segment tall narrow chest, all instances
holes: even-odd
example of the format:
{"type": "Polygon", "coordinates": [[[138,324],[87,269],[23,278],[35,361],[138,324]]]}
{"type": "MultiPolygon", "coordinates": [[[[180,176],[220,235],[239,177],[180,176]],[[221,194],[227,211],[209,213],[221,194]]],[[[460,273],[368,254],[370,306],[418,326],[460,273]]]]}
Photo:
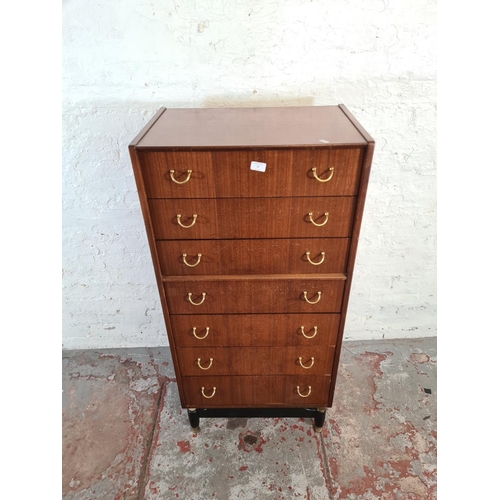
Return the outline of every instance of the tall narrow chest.
{"type": "Polygon", "coordinates": [[[129,146],[174,364],[182,407],[187,409],[192,428],[197,428],[200,416],[313,416],[317,430],[323,425],[326,408],[332,405],[354,265],[374,146],[374,141],[343,105],[310,107],[195,109],[160,109],[129,146]]]}

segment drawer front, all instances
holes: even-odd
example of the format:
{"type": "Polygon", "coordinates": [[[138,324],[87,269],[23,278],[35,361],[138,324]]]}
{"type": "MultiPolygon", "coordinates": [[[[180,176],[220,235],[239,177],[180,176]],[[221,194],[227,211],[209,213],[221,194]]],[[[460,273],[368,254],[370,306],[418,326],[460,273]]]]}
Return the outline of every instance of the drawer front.
{"type": "Polygon", "coordinates": [[[148,200],[156,239],[239,239],[288,238],[303,238],[350,237],[356,197],[317,197],[315,198],[251,198],[229,199],[182,199],[176,200],[158,199],[148,200]]]}
{"type": "Polygon", "coordinates": [[[346,237],[351,235],[352,226],[355,209],[356,197],[326,197],[306,198],[291,198],[290,223],[288,237],[296,238],[313,237],[346,237]]]}
{"type": "Polygon", "coordinates": [[[156,200],[149,200],[149,206],[153,228],[157,239],[213,239],[219,237],[218,228],[218,222],[216,200],[210,199],[174,200],[154,199],[156,200]]]}
{"type": "Polygon", "coordinates": [[[334,346],[336,342],[340,318],[340,314],[248,314],[214,315],[171,315],[170,319],[175,343],[179,347],[252,346],[334,346]]]}
{"type": "Polygon", "coordinates": [[[291,150],[249,150],[245,151],[164,152],[142,152],[143,166],[142,171],[148,198],[197,198],[272,197],[290,196],[292,191],[292,160],[293,154],[291,150]],[[266,164],[265,172],[249,169],[253,161],[266,164]]]}
{"type": "Polygon", "coordinates": [[[293,155],[292,150],[248,150],[246,151],[216,151],[212,152],[216,182],[216,192],[218,198],[263,197],[285,197],[291,194],[293,155]],[[250,168],[252,162],[266,163],[265,172],[257,171],[250,168]]]}
{"type": "Polygon", "coordinates": [[[353,149],[341,148],[322,148],[318,149],[302,149],[294,150],[293,159],[292,196],[348,196],[357,194],[361,171],[362,150],[358,148],[353,149]]]}
{"type": "Polygon", "coordinates": [[[220,240],[189,240],[157,241],[157,246],[161,269],[163,276],[202,275],[257,274],[318,274],[345,273],[350,239],[346,238],[328,238],[316,239],[312,239],[220,240]]]}
{"type": "Polygon", "coordinates": [[[331,378],[328,376],[290,375],[288,376],[240,376],[236,377],[226,376],[184,377],[182,378],[186,407],[202,408],[207,407],[247,407],[251,406],[260,407],[308,407],[312,406],[321,407],[327,406],[331,378]]]}
{"type": "Polygon", "coordinates": [[[159,151],[161,152],[140,152],[142,171],[147,198],[214,198],[216,195],[211,152],[159,151]]]}
{"type": "Polygon", "coordinates": [[[225,375],[307,375],[331,375],[333,364],[334,347],[318,346],[300,346],[284,347],[279,347],[205,347],[177,349],[177,353],[180,369],[183,376],[225,375]]]}
{"type": "Polygon", "coordinates": [[[245,313],[276,313],[299,312],[313,313],[324,312],[340,312],[345,280],[289,279],[265,279],[261,278],[249,279],[219,280],[200,280],[170,281],[164,284],[169,308],[171,314],[208,314],[245,313]]]}
{"type": "Polygon", "coordinates": [[[360,173],[361,148],[320,148],[316,149],[223,151],[179,152],[168,151],[156,152],[141,152],[142,172],[148,198],[214,198],[257,197],[320,196],[348,196],[356,194],[360,173]],[[265,173],[250,168],[252,162],[266,163],[265,173]]]}

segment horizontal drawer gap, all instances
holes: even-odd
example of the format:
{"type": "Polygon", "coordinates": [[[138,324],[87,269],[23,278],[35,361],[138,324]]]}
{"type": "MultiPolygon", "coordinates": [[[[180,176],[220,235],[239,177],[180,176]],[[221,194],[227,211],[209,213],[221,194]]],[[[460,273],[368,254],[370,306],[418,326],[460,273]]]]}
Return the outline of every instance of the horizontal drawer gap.
{"type": "Polygon", "coordinates": [[[169,316],[191,316],[194,318],[200,315],[215,316],[225,316],[229,315],[233,316],[242,315],[260,315],[264,314],[269,315],[282,315],[297,314],[301,315],[314,314],[337,315],[343,314],[339,311],[340,312],[310,312],[312,313],[295,312],[289,313],[291,312],[268,312],[264,313],[260,312],[223,312],[225,313],[217,312],[212,313],[208,312],[197,314],[191,312],[185,313],[181,313],[169,314],[169,316]]]}
{"type": "MultiPolygon", "coordinates": [[[[329,312],[312,312],[308,313],[296,312],[289,313],[227,313],[219,314],[222,318],[228,314],[244,316],[249,314],[254,315],[266,316],[271,315],[277,315],[297,317],[300,316],[304,316],[306,317],[316,315],[336,315],[340,316],[340,312],[335,313],[329,312]]],[[[203,313],[204,316],[206,314],[211,315],[216,315],[216,313],[203,313]]],[[[178,316],[178,314],[173,314],[173,313],[168,316],[178,316]]],[[[184,315],[179,315],[182,316],[184,315]]]]}
{"type": "MultiPolygon", "coordinates": [[[[237,349],[244,349],[249,350],[254,348],[258,349],[261,348],[265,349],[272,348],[291,348],[299,350],[304,349],[312,348],[320,346],[324,348],[328,347],[331,348],[335,348],[337,345],[329,343],[325,344],[313,344],[309,345],[305,344],[292,345],[284,344],[277,344],[275,343],[266,345],[262,344],[257,345],[253,344],[227,345],[202,345],[201,340],[198,346],[194,345],[187,347],[176,347],[177,350],[181,350],[204,349],[208,350],[237,349]]],[[[241,333],[240,336],[244,337],[246,333],[241,333]]],[[[268,374],[269,376],[273,376],[273,374],[268,374]]]]}
{"type": "Polygon", "coordinates": [[[320,281],[327,281],[338,280],[342,281],[347,279],[346,275],[342,273],[334,273],[336,274],[320,275],[315,275],[307,274],[299,275],[295,274],[291,275],[287,274],[275,275],[209,275],[187,276],[174,276],[170,277],[162,276],[162,282],[193,282],[216,281],[265,281],[284,280],[305,281],[309,280],[320,281]]]}
{"type": "Polygon", "coordinates": [[[335,238],[344,239],[352,239],[352,232],[350,232],[344,236],[326,236],[322,237],[314,236],[288,237],[279,237],[275,236],[269,237],[264,237],[260,236],[254,237],[224,238],[212,237],[190,238],[183,237],[167,238],[159,238],[155,239],[155,243],[163,241],[165,242],[188,241],[210,241],[214,242],[224,240],[229,240],[233,241],[240,240],[285,240],[289,241],[314,239],[331,239],[335,238]]]}
{"type": "MultiPolygon", "coordinates": [[[[206,349],[219,350],[233,348],[243,349],[250,350],[254,348],[261,348],[265,349],[272,348],[276,347],[281,348],[291,347],[299,349],[302,348],[306,349],[310,347],[316,347],[320,346],[323,348],[334,348],[338,346],[329,343],[327,344],[311,344],[310,346],[305,344],[301,344],[291,345],[282,343],[280,344],[274,343],[272,344],[261,344],[257,345],[253,344],[226,345],[205,345],[198,347],[194,345],[187,347],[177,347],[176,350],[191,349],[206,349]]],[[[217,375],[220,376],[230,376],[228,375],[217,375]]],[[[245,336],[242,333],[241,336],[245,336]]],[[[273,376],[270,373],[269,376],[273,376]]]]}
{"type": "Polygon", "coordinates": [[[153,197],[148,197],[148,200],[159,200],[163,199],[174,200],[178,201],[179,200],[206,199],[212,200],[225,199],[223,200],[232,199],[237,199],[239,200],[243,198],[253,199],[266,198],[294,199],[313,199],[318,197],[325,198],[353,198],[359,195],[356,191],[356,193],[347,195],[331,195],[331,196],[322,194],[317,196],[253,196],[233,196],[235,197],[216,196],[209,198],[205,196],[201,197],[197,197],[193,196],[184,198],[153,197]]]}
{"type": "MultiPolygon", "coordinates": [[[[207,241],[211,242],[218,241],[249,241],[256,240],[281,240],[285,241],[292,240],[302,240],[306,241],[315,240],[336,240],[350,239],[350,236],[305,236],[303,237],[286,237],[278,238],[280,237],[254,238],[192,238],[183,241],[186,241],[192,242],[197,241],[207,241]]],[[[170,241],[175,242],[182,241],[181,239],[172,239],[158,238],[154,240],[157,242],[168,242],[170,241]]]]}

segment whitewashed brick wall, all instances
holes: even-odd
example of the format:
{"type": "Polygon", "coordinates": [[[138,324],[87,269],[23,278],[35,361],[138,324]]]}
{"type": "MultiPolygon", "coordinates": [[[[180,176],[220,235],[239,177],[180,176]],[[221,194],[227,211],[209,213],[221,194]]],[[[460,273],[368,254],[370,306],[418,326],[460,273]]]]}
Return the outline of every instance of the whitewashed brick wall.
{"type": "Polygon", "coordinates": [[[350,0],[240,1],[230,0],[184,1],[93,0],[63,3],[63,212],[64,216],[63,239],[63,347],[68,348],[93,348],[167,345],[167,339],[127,145],[159,107],[192,107],[318,105],[345,104],[377,141],[346,329],[346,339],[367,339],[415,337],[436,335],[436,3],[429,0],[350,0]]]}

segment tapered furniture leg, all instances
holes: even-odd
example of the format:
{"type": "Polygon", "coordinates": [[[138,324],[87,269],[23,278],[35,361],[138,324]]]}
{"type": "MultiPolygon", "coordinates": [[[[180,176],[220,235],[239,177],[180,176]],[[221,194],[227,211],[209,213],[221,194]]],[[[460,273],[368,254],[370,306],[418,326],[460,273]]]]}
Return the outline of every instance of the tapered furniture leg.
{"type": "Polygon", "coordinates": [[[317,408],[314,417],[315,431],[317,432],[321,432],[323,427],[326,415],[326,408],[317,408]]]}
{"type": "Polygon", "coordinates": [[[191,408],[193,409],[188,409],[188,416],[190,424],[192,428],[193,432],[198,433],[200,429],[199,426],[200,418],[196,408],[191,408]]]}

